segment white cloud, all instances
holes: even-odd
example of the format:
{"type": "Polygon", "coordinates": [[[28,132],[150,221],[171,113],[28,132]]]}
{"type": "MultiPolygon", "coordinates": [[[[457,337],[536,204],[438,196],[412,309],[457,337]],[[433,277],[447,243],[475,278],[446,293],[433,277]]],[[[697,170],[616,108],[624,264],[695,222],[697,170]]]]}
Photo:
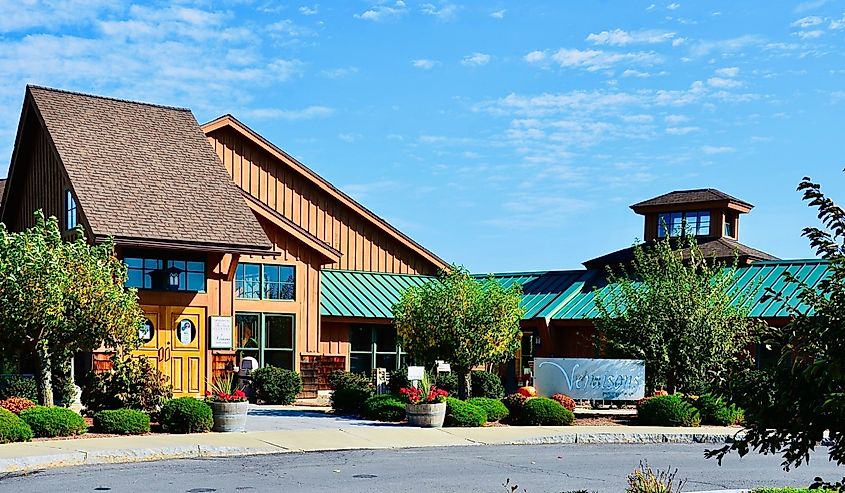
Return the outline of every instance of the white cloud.
{"type": "Polygon", "coordinates": [[[633,115],[622,115],[621,119],[627,123],[649,123],[654,120],[653,116],[648,114],[637,114],[633,115]]]}
{"type": "Polygon", "coordinates": [[[815,39],[821,37],[825,32],[821,30],[811,30],[809,31],[800,31],[795,34],[802,39],[815,39]]]}
{"type": "Polygon", "coordinates": [[[353,75],[359,72],[358,68],[354,67],[338,67],[340,68],[326,69],[321,71],[320,74],[324,77],[331,79],[337,79],[353,75]]]}
{"type": "Polygon", "coordinates": [[[620,29],[615,29],[611,31],[603,31],[599,33],[591,33],[585,39],[595,44],[615,46],[623,46],[631,44],[656,44],[671,41],[676,33],[666,31],[656,30],[648,30],[628,32],[620,29]]]}
{"type": "Polygon", "coordinates": [[[664,121],[668,124],[677,125],[677,124],[686,122],[690,120],[687,116],[675,114],[671,114],[664,117],[664,121]]]}
{"type": "Polygon", "coordinates": [[[668,7],[665,7],[669,10],[674,10],[678,9],[681,5],[678,3],[672,3],[666,6],[668,7]]]}
{"type": "Polygon", "coordinates": [[[692,49],[692,54],[698,56],[704,56],[709,54],[714,51],[722,53],[727,52],[737,52],[748,46],[761,45],[765,44],[765,39],[760,36],[754,35],[743,35],[733,38],[718,40],[704,40],[695,44],[692,49]]]}
{"type": "Polygon", "coordinates": [[[103,13],[110,13],[121,10],[123,7],[119,4],[110,0],[69,0],[60,2],[47,0],[25,0],[21,2],[9,2],[4,4],[3,14],[0,18],[0,33],[21,32],[32,32],[38,29],[53,29],[72,24],[92,24],[91,19],[99,18],[103,13]]]}
{"type": "Polygon", "coordinates": [[[334,109],[324,106],[314,105],[302,109],[294,110],[290,110],[275,108],[262,108],[245,110],[244,113],[256,119],[273,119],[293,121],[297,121],[324,118],[330,116],[334,113],[334,109]]]}
{"type": "Polygon", "coordinates": [[[537,63],[542,61],[546,59],[546,54],[542,51],[532,51],[523,57],[526,62],[531,63],[537,63]]]}
{"type": "Polygon", "coordinates": [[[803,2],[797,5],[794,10],[797,13],[799,13],[818,8],[830,2],[830,0],[808,0],[810,1],[803,2]]]}
{"type": "Polygon", "coordinates": [[[450,3],[442,3],[440,8],[431,3],[426,3],[421,6],[421,11],[425,14],[433,16],[441,21],[448,21],[455,18],[458,10],[458,6],[450,3]]]}
{"type": "Polygon", "coordinates": [[[712,87],[726,89],[739,87],[743,85],[743,83],[737,80],[728,78],[714,77],[707,79],[707,83],[712,87]]]}
{"type": "Polygon", "coordinates": [[[440,63],[434,60],[426,59],[417,59],[411,61],[413,67],[428,70],[434,67],[440,63]]]}
{"type": "Polygon", "coordinates": [[[468,66],[472,66],[476,67],[485,65],[491,61],[491,55],[476,52],[471,55],[465,56],[461,62],[462,65],[468,66]]]}
{"type": "Polygon", "coordinates": [[[651,3],[646,9],[646,11],[650,11],[655,9],[656,8],[656,4],[651,3]]]}
{"type": "Polygon", "coordinates": [[[716,146],[706,145],[701,148],[701,150],[704,154],[711,155],[731,153],[735,151],[735,148],[728,146],[716,146]]]}
{"type": "Polygon", "coordinates": [[[374,5],[369,9],[359,14],[354,14],[354,18],[376,22],[399,17],[405,14],[407,10],[405,2],[401,0],[397,0],[394,4],[380,3],[374,5]]]}
{"type": "Polygon", "coordinates": [[[690,126],[686,126],[682,127],[667,127],[665,131],[670,135],[686,135],[700,130],[700,127],[690,126]]]}
{"type": "Polygon", "coordinates": [[[624,53],[608,52],[600,50],[591,50],[567,49],[563,48],[549,54],[543,52],[535,51],[528,54],[523,58],[530,63],[545,63],[547,58],[564,68],[583,68],[591,72],[609,68],[617,64],[642,65],[648,66],[662,63],[663,58],[652,52],[634,52],[624,53]]]}
{"type": "Polygon", "coordinates": [[[808,16],[797,20],[790,24],[792,27],[796,27],[805,28],[819,25],[824,22],[823,18],[819,16],[808,16]]]}
{"type": "Polygon", "coordinates": [[[319,7],[316,3],[315,5],[308,7],[310,6],[300,6],[299,8],[299,12],[304,15],[308,16],[313,15],[315,15],[319,13],[319,7]]]}
{"type": "Polygon", "coordinates": [[[490,16],[494,18],[500,19],[504,18],[507,11],[506,9],[499,9],[501,10],[494,11],[490,13],[490,16]]]}
{"type": "Polygon", "coordinates": [[[720,68],[715,71],[715,75],[722,77],[727,77],[731,78],[735,77],[739,74],[740,70],[738,67],[723,67],[725,68],[720,68]]]}

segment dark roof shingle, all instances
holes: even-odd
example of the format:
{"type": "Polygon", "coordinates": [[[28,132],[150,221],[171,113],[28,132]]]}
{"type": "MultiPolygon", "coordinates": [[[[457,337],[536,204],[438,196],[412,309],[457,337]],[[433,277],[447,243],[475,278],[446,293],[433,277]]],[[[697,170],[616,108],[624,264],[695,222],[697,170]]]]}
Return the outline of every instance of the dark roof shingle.
{"type": "Polygon", "coordinates": [[[246,205],[239,190],[230,178],[189,110],[29,86],[28,90],[64,165],[79,203],[95,235],[121,238],[268,250],[271,245],[256,218],[246,205]]]}
{"type": "Polygon", "coordinates": [[[683,204],[722,201],[726,200],[746,206],[750,208],[754,206],[746,202],[713,188],[705,188],[703,189],[683,190],[670,192],[638,203],[632,205],[631,208],[635,208],[653,206],[683,204]]]}
{"type": "MultiPolygon", "coordinates": [[[[753,261],[762,260],[778,260],[777,257],[727,238],[722,237],[699,241],[698,246],[705,257],[714,257],[718,259],[731,259],[735,253],[742,259],[753,261]]],[[[629,247],[583,262],[583,265],[588,268],[599,268],[609,265],[625,264],[634,260],[634,247],[629,247]]],[[[654,245],[654,240],[640,245],[646,247],[654,245]]],[[[686,248],[682,253],[686,254],[686,248]]]]}

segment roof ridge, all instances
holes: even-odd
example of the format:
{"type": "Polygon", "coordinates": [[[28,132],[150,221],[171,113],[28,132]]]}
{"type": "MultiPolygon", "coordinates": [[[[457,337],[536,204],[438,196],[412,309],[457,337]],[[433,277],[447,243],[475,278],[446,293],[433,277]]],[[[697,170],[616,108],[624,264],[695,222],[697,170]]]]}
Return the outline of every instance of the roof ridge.
{"type": "Polygon", "coordinates": [[[528,271],[501,272],[479,273],[473,273],[472,276],[480,277],[481,276],[507,276],[530,275],[566,274],[579,273],[584,273],[590,269],[582,268],[580,269],[562,269],[550,270],[528,271]]]}
{"type": "Polygon", "coordinates": [[[432,278],[437,277],[433,275],[421,274],[402,273],[388,272],[366,271],[349,269],[336,269],[324,268],[320,270],[323,272],[329,271],[330,272],[348,273],[361,274],[378,275],[401,276],[425,277],[432,278]]]}
{"type": "Polygon", "coordinates": [[[133,104],[185,112],[191,112],[190,108],[167,105],[120,98],[68,90],[55,88],[33,84],[27,84],[27,90],[34,89],[38,89],[46,91],[80,96],[116,102],[133,104]]]}

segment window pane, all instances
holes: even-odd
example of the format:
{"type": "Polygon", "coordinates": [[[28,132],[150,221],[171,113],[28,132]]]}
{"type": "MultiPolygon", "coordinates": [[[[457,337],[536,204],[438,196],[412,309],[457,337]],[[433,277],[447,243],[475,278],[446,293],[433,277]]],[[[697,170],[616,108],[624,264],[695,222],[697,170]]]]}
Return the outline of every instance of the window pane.
{"type": "Polygon", "coordinates": [[[133,268],[139,268],[143,267],[143,260],[139,258],[124,258],[124,262],[128,267],[133,268]]]}
{"type": "Polygon", "coordinates": [[[126,283],[126,287],[144,288],[144,277],[142,269],[138,269],[130,268],[128,271],[128,277],[126,283]]]}
{"type": "Polygon", "coordinates": [[[187,273],[187,291],[205,291],[205,278],[204,273],[187,273]]]}
{"type": "Polygon", "coordinates": [[[279,270],[280,270],[279,266],[271,265],[264,265],[264,278],[265,282],[279,282],[279,270]]]}
{"type": "Polygon", "coordinates": [[[278,351],[266,350],[264,353],[264,359],[263,366],[273,366],[293,370],[293,351],[278,351]]]}
{"type": "Polygon", "coordinates": [[[353,373],[364,373],[369,374],[371,370],[371,353],[350,353],[350,371],[353,373]]]}
{"type": "Polygon", "coordinates": [[[256,314],[238,314],[236,317],[236,323],[238,331],[238,335],[237,346],[240,348],[259,348],[259,316],[256,314]]]}
{"type": "Polygon", "coordinates": [[[397,348],[396,337],[396,330],[393,326],[386,325],[376,327],[376,352],[396,352],[397,348]]]}
{"type": "Polygon", "coordinates": [[[352,351],[372,351],[372,331],[371,327],[365,326],[353,326],[350,330],[350,345],[352,351]]]}
{"type": "Polygon", "coordinates": [[[196,261],[187,261],[187,270],[190,272],[194,272],[205,273],[205,263],[196,261]]]}
{"type": "Polygon", "coordinates": [[[397,369],[397,357],[395,353],[393,354],[376,354],[376,368],[385,368],[389,370],[393,370],[397,369]]]}
{"type": "Polygon", "coordinates": [[[284,282],[293,283],[295,282],[295,268],[291,266],[281,266],[280,273],[280,281],[284,282]]]}
{"type": "Polygon", "coordinates": [[[144,264],[144,267],[149,270],[157,269],[161,269],[163,267],[163,263],[162,260],[156,259],[145,259],[143,260],[144,264]]]}
{"type": "Polygon", "coordinates": [[[285,316],[265,316],[265,322],[266,338],[265,347],[270,348],[280,348],[293,349],[293,317],[285,316]]]}
{"type": "Polygon", "coordinates": [[[256,350],[237,350],[237,363],[239,366],[244,357],[251,357],[256,359],[256,364],[260,364],[260,357],[259,352],[256,348],[256,350]]]}

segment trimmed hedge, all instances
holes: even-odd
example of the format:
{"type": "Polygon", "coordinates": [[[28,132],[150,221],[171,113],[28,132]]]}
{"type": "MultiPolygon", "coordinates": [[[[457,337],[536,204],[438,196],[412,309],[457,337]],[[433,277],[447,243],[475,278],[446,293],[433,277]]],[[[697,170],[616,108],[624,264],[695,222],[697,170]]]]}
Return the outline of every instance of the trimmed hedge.
{"type": "Polygon", "coordinates": [[[403,421],[406,417],[406,412],[405,403],[396,396],[387,394],[373,396],[366,400],[363,407],[363,416],[368,419],[379,421],[394,422],[403,421]]]}
{"type": "Polygon", "coordinates": [[[12,397],[19,397],[27,399],[31,401],[38,402],[37,381],[32,377],[26,377],[19,375],[8,375],[0,377],[0,400],[12,397]]]}
{"type": "Polygon", "coordinates": [[[504,387],[498,374],[485,371],[473,371],[471,374],[471,397],[484,397],[498,400],[504,398],[504,387]]]}
{"type": "Polygon", "coordinates": [[[556,401],[545,397],[535,397],[527,400],[522,410],[520,423],[524,425],[565,426],[573,425],[575,419],[575,415],[556,401]]]}
{"type": "Polygon", "coordinates": [[[150,432],[150,419],[149,415],[141,411],[130,409],[121,409],[117,410],[104,410],[96,413],[93,418],[94,426],[99,432],[111,434],[132,435],[144,434],[150,432]]]}
{"type": "Polygon", "coordinates": [[[521,394],[507,394],[502,400],[502,402],[508,410],[508,422],[518,422],[522,414],[522,408],[525,407],[525,402],[528,398],[521,394]]]}
{"type": "Polygon", "coordinates": [[[711,394],[703,394],[697,398],[688,399],[691,404],[700,412],[701,424],[711,425],[726,426],[741,424],[744,419],[744,411],[733,404],[727,405],[722,398],[711,394]]]}
{"type": "Polygon", "coordinates": [[[330,402],[335,413],[343,415],[353,415],[360,414],[363,410],[363,405],[368,399],[374,395],[375,391],[370,379],[366,376],[343,371],[335,371],[330,374],[329,379],[329,383],[333,390],[330,402]]]}
{"type": "Polygon", "coordinates": [[[29,425],[35,437],[60,437],[80,435],[86,433],[88,428],[83,417],[70,409],[61,407],[54,407],[37,406],[24,410],[20,414],[20,418],[29,425]]]}
{"type": "Polygon", "coordinates": [[[473,397],[465,402],[484,410],[487,417],[487,422],[494,422],[499,421],[505,418],[509,415],[508,409],[502,401],[496,399],[483,397],[473,397]]]}
{"type": "Polygon", "coordinates": [[[469,403],[458,399],[450,397],[446,399],[447,407],[445,421],[445,425],[449,427],[481,427],[486,423],[487,417],[484,410],[469,403]]]}
{"type": "Polygon", "coordinates": [[[0,408],[0,443],[23,442],[32,440],[33,436],[33,432],[30,426],[18,416],[6,409],[0,408]]]}
{"type": "Polygon", "coordinates": [[[458,392],[458,377],[456,373],[452,372],[446,372],[440,373],[435,377],[435,386],[440,389],[447,391],[451,396],[457,396],[458,392]]]}
{"type": "Polygon", "coordinates": [[[203,401],[190,397],[180,397],[168,401],[163,405],[160,414],[160,423],[164,431],[171,433],[197,433],[210,431],[213,425],[213,413],[211,407],[203,401]]]}
{"type": "Polygon", "coordinates": [[[646,425],[665,426],[688,427],[698,427],[701,423],[700,413],[695,407],[685,400],[678,394],[662,395],[647,398],[640,401],[637,406],[638,419],[640,423],[646,425]]]}
{"type": "Polygon", "coordinates": [[[266,366],[256,370],[252,373],[253,381],[258,399],[268,404],[278,404],[287,405],[294,402],[297,394],[301,392],[303,387],[302,380],[299,374],[291,370],[270,366],[266,366]]]}

